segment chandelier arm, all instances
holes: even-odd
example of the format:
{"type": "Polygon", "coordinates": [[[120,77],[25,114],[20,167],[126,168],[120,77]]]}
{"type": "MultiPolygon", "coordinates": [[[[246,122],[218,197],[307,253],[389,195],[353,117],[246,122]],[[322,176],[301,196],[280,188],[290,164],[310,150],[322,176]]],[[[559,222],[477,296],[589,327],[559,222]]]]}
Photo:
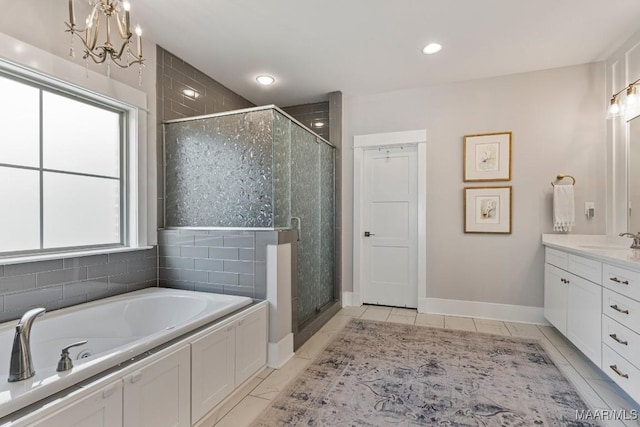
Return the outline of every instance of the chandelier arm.
{"type": "Polygon", "coordinates": [[[124,42],[123,43],[119,51],[119,52],[116,53],[115,50],[112,50],[111,56],[114,61],[116,60],[120,60],[123,54],[129,43],[128,41],[124,42]]]}
{"type": "Polygon", "coordinates": [[[86,50],[85,49],[85,54],[83,58],[91,58],[96,64],[100,64],[104,63],[107,57],[107,56],[104,51],[99,54],[96,54],[90,51],[86,50]]]}
{"type": "Polygon", "coordinates": [[[124,40],[129,40],[131,36],[131,32],[127,33],[126,34],[125,29],[122,25],[119,14],[116,11],[115,16],[116,20],[120,37],[124,40]]]}
{"type": "Polygon", "coordinates": [[[88,33],[92,34],[91,40],[92,38],[92,41],[90,45],[90,50],[91,50],[95,49],[100,28],[101,22],[101,20],[103,13],[101,9],[96,13],[98,13],[97,17],[94,21],[95,25],[91,27],[88,28],[88,33]]]}

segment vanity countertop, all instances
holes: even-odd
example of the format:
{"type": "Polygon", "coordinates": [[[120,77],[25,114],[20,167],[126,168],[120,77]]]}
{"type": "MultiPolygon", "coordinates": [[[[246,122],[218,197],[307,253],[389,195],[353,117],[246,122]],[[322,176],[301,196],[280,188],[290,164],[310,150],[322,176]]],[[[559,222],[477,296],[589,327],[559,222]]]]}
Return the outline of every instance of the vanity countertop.
{"type": "Polygon", "coordinates": [[[573,253],[578,255],[621,266],[634,269],[640,269],[640,250],[630,249],[632,239],[624,237],[601,235],[542,234],[542,244],[545,246],[573,253]]]}

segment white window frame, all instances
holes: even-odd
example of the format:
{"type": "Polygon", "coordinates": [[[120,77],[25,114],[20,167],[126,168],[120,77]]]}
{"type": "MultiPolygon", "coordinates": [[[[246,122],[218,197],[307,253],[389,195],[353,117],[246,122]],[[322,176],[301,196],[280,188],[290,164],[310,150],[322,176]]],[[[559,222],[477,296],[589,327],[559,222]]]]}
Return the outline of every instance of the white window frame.
{"type": "Polygon", "coordinates": [[[79,93],[83,97],[125,112],[125,136],[127,151],[125,155],[128,165],[127,178],[125,227],[122,232],[125,245],[114,248],[93,248],[86,250],[75,249],[0,258],[0,265],[5,264],[101,253],[128,251],[147,248],[147,169],[147,93],[119,82],[48,52],[22,42],[0,32],[0,69],[10,74],[70,93],[79,93]]]}

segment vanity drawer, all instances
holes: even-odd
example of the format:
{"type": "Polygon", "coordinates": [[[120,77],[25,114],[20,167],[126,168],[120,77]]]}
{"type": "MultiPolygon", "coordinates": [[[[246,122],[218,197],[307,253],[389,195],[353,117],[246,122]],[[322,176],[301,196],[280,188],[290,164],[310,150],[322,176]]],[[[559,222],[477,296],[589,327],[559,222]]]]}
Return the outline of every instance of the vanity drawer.
{"type": "Polygon", "coordinates": [[[545,262],[552,265],[565,270],[568,270],[568,254],[564,252],[550,248],[545,248],[545,262]]]}
{"type": "Polygon", "coordinates": [[[623,268],[606,264],[603,264],[603,286],[604,286],[626,296],[640,301],[640,272],[637,272],[623,268]]]}
{"type": "Polygon", "coordinates": [[[601,285],[602,277],[602,262],[597,261],[570,254],[568,260],[568,271],[576,275],[601,285]]]}
{"type": "Polygon", "coordinates": [[[605,288],[603,288],[603,313],[635,332],[640,333],[640,303],[636,301],[605,288]]]}
{"type": "Polygon", "coordinates": [[[620,355],[606,345],[603,345],[603,350],[602,367],[603,371],[635,400],[640,402],[640,369],[636,368],[620,355]]]}
{"type": "Polygon", "coordinates": [[[621,355],[636,367],[638,368],[640,364],[640,335],[605,315],[602,315],[602,342],[604,343],[621,355]]]}

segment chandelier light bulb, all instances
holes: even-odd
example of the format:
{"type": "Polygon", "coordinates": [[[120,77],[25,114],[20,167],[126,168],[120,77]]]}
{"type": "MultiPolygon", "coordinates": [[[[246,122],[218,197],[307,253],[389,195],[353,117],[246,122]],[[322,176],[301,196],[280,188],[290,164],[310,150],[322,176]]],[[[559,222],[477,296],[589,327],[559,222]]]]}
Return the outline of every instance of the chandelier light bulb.
{"type": "Polygon", "coordinates": [[[142,34],[142,30],[140,26],[138,24],[135,28],[135,33],[139,38],[142,34]]]}
{"type": "Polygon", "coordinates": [[[131,6],[129,2],[128,1],[124,1],[126,2],[123,2],[123,9],[126,11],[130,11],[131,6]]]}

